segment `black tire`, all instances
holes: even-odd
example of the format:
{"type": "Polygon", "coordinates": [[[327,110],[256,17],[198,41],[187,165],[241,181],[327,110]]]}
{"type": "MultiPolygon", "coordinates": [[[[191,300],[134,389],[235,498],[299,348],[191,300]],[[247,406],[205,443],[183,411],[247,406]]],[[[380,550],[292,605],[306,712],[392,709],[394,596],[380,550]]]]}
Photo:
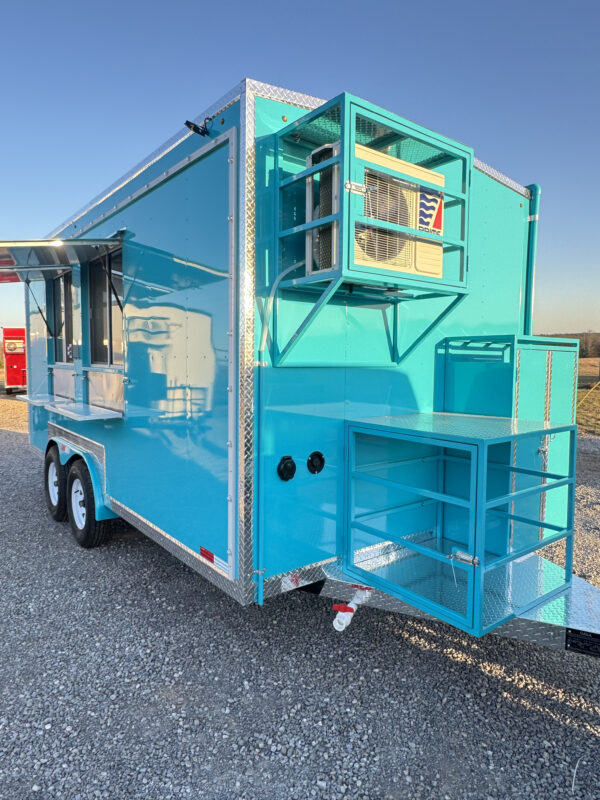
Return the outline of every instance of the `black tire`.
{"type": "Polygon", "coordinates": [[[112,520],[97,521],[95,517],[95,509],[94,494],[91,480],[88,469],[83,460],[79,459],[72,463],[67,479],[66,495],[70,527],[74,537],[80,546],[87,548],[96,547],[104,543],[110,531],[112,520]],[[80,481],[75,488],[75,494],[72,487],[76,481],[80,481]],[[74,508],[75,501],[80,504],[79,509],[74,508]],[[81,508],[84,510],[84,519],[82,520],[81,508]]]}
{"type": "Polygon", "coordinates": [[[44,490],[46,502],[49,511],[54,520],[60,522],[64,521],[67,517],[67,510],[66,491],[67,477],[65,468],[60,462],[58,450],[56,446],[51,446],[46,454],[44,465],[44,490]],[[54,502],[50,494],[49,479],[49,471],[52,464],[56,472],[56,478],[54,485],[57,492],[56,502],[54,502]]]}
{"type": "Polygon", "coordinates": [[[5,389],[5,393],[8,395],[13,393],[13,389],[11,388],[6,387],[5,389]]]}

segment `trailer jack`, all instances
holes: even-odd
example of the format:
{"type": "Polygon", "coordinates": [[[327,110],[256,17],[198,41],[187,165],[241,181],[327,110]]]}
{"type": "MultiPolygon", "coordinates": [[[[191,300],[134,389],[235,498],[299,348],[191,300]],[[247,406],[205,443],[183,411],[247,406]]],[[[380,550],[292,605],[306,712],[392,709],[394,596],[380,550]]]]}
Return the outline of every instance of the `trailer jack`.
{"type": "Polygon", "coordinates": [[[345,630],[350,624],[359,605],[367,603],[371,594],[371,589],[368,587],[356,587],[356,592],[349,603],[335,604],[332,609],[337,612],[333,621],[333,625],[336,631],[341,632],[345,630]]]}

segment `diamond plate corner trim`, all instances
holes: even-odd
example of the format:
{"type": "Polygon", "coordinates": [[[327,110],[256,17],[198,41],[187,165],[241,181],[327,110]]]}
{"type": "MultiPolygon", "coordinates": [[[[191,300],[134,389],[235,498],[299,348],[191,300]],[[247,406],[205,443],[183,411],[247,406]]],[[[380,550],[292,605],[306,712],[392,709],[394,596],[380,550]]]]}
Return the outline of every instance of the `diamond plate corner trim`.
{"type": "Polygon", "coordinates": [[[105,449],[103,445],[95,441],[67,429],[54,423],[48,422],[48,435],[49,439],[57,437],[89,454],[94,458],[99,474],[101,484],[106,496],[105,449]]]}
{"type": "Polygon", "coordinates": [[[327,578],[328,574],[324,567],[335,564],[336,558],[332,558],[309,565],[309,566],[291,570],[266,579],[264,583],[263,595],[265,599],[272,597],[290,590],[318,582],[327,578]]]}
{"type": "Polygon", "coordinates": [[[515,617],[494,630],[488,635],[519,640],[554,649],[565,650],[565,628],[559,627],[552,624],[521,618],[515,617]]]}
{"type": "Polygon", "coordinates": [[[256,97],[258,96],[281,101],[291,105],[312,110],[325,103],[325,99],[320,98],[262,82],[252,79],[245,79],[246,91],[256,97]]]}
{"type": "Polygon", "coordinates": [[[255,589],[253,539],[255,508],[254,504],[255,426],[254,318],[255,312],[255,133],[256,129],[255,102],[257,96],[277,100],[309,110],[323,104],[323,100],[246,78],[242,83],[240,116],[240,157],[239,202],[240,242],[237,292],[239,299],[238,334],[239,361],[238,368],[238,410],[239,414],[238,449],[238,584],[241,602],[248,603],[253,601],[255,589]]]}
{"type": "Polygon", "coordinates": [[[529,199],[531,196],[531,192],[525,187],[479,159],[475,158],[473,164],[475,168],[489,176],[500,183],[515,191],[521,195],[529,199]]]}

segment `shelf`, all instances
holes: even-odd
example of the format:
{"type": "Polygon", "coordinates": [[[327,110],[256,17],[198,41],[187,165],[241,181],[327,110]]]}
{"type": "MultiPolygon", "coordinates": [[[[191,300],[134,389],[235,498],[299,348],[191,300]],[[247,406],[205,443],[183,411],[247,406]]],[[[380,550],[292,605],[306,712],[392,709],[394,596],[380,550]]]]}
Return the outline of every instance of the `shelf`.
{"type": "Polygon", "coordinates": [[[51,398],[51,402],[43,404],[45,409],[49,411],[77,421],[95,421],[115,419],[123,419],[123,413],[99,407],[57,398],[51,398]]]}
{"type": "Polygon", "coordinates": [[[17,396],[17,399],[28,403],[33,406],[39,407],[44,406],[49,403],[55,400],[54,396],[50,395],[38,395],[32,396],[25,394],[17,396]]]}
{"type": "MultiPolygon", "coordinates": [[[[417,496],[466,508],[471,508],[471,500],[467,497],[458,497],[454,495],[434,491],[421,487],[416,486],[399,481],[392,477],[385,477],[381,475],[374,475],[373,471],[367,472],[356,470],[351,473],[353,478],[379,485],[396,489],[417,496]]],[[[389,472],[389,468],[382,467],[380,472],[389,472]]],[[[470,463],[465,460],[465,464],[470,468],[470,463]]]]}
{"type": "Polygon", "coordinates": [[[554,433],[573,430],[573,426],[568,424],[555,424],[551,422],[526,420],[512,418],[441,412],[415,413],[350,420],[351,424],[387,434],[403,434],[421,436],[425,435],[433,438],[480,445],[489,444],[537,434],[545,436],[554,433]]]}

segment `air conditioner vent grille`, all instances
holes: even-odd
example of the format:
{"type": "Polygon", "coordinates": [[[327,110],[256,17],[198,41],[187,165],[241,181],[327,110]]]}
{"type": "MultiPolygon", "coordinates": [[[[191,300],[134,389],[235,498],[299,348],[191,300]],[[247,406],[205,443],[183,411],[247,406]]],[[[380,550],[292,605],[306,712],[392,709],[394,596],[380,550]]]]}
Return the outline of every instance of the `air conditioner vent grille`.
{"type": "Polygon", "coordinates": [[[355,225],[354,260],[356,264],[374,268],[419,274],[441,278],[443,273],[443,247],[441,243],[425,241],[397,232],[373,226],[359,224],[355,225]]]}
{"type": "Polygon", "coordinates": [[[372,262],[381,267],[409,271],[414,268],[415,256],[415,241],[402,234],[380,228],[361,225],[357,225],[355,233],[355,260],[358,264],[366,261],[372,262]]]}
{"type": "Polygon", "coordinates": [[[364,216],[413,228],[417,227],[418,192],[417,187],[387,175],[365,168],[365,186],[366,190],[364,198],[364,216]]]}

